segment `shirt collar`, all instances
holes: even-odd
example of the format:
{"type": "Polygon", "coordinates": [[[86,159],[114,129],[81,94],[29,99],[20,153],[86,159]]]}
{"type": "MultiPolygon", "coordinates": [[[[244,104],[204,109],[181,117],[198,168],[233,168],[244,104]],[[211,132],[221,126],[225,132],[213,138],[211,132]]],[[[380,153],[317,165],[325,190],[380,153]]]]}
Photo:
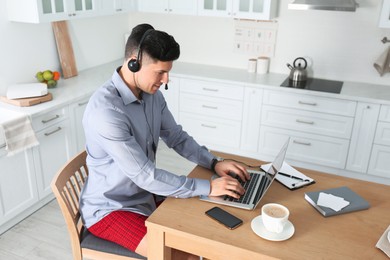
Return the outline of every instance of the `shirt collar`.
{"type": "Polygon", "coordinates": [[[133,93],[129,88],[125,82],[123,80],[119,73],[119,71],[121,68],[121,66],[115,70],[115,71],[112,76],[112,81],[114,85],[118,91],[123,101],[124,105],[127,105],[134,102],[139,102],[138,100],[133,93]]]}

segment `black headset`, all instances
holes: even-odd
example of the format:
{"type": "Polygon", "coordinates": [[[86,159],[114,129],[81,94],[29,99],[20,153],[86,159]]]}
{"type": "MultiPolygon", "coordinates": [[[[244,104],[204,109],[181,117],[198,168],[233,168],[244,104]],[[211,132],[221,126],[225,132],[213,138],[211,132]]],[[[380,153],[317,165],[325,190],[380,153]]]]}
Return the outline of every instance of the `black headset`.
{"type": "Polygon", "coordinates": [[[144,40],[149,33],[155,29],[148,29],[143,35],[140,41],[137,50],[138,48],[138,52],[137,57],[135,60],[134,58],[129,60],[128,65],[129,70],[134,73],[139,71],[141,67],[141,65],[139,61],[141,57],[142,49],[142,44],[144,40]]]}

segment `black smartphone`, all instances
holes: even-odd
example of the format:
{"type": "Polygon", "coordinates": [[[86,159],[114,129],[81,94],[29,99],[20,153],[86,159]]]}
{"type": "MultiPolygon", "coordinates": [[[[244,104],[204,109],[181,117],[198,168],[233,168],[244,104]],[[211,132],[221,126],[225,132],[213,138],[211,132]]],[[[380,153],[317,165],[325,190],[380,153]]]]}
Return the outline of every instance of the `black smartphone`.
{"type": "Polygon", "coordinates": [[[205,212],[206,215],[217,221],[225,226],[230,229],[234,229],[239,226],[243,223],[243,221],[235,216],[224,210],[218,207],[214,207],[209,210],[205,212]]]}

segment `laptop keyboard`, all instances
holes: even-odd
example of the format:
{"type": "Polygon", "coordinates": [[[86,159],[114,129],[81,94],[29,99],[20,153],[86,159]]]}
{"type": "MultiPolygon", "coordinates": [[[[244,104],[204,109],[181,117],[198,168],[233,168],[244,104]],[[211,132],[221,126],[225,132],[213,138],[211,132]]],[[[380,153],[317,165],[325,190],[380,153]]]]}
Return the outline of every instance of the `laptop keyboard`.
{"type": "MultiPolygon", "coordinates": [[[[254,190],[259,179],[260,178],[261,178],[261,182],[263,182],[268,178],[266,178],[262,175],[249,172],[250,178],[250,180],[245,182],[241,180],[238,176],[235,176],[235,177],[243,187],[246,191],[245,194],[238,199],[232,197],[227,195],[224,196],[224,200],[227,201],[237,202],[245,204],[249,204],[251,202],[250,200],[252,196],[253,190],[254,190]]],[[[258,194],[261,189],[259,189],[257,195],[256,193],[256,198],[258,194]]],[[[260,187],[262,187],[263,183],[260,183],[260,187]]]]}

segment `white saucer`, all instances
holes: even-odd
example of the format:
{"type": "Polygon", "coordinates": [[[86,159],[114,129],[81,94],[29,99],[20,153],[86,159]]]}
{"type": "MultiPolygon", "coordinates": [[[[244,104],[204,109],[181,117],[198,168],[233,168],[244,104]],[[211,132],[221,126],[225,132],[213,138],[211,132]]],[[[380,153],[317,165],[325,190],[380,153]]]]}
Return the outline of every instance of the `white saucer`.
{"type": "Polygon", "coordinates": [[[388,231],[387,238],[390,244],[390,231],[388,231]]]}
{"type": "Polygon", "coordinates": [[[277,233],[271,232],[265,229],[264,225],[263,224],[262,217],[261,215],[259,216],[254,218],[251,223],[251,227],[254,232],[259,236],[267,240],[274,241],[283,241],[288,239],[294,234],[295,230],[295,229],[293,225],[289,220],[285,225],[284,229],[281,233],[277,233]]]}

